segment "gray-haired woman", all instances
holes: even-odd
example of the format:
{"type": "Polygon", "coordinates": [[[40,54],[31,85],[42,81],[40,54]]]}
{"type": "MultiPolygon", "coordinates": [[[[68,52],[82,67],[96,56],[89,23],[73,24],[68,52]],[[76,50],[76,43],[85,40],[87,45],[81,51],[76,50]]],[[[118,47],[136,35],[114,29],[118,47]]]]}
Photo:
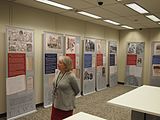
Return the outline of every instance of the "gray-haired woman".
{"type": "Polygon", "coordinates": [[[80,90],[78,85],[77,80],[74,73],[70,70],[72,70],[72,61],[70,57],[66,56],[60,56],[58,62],[58,68],[60,71],[53,82],[53,102],[52,107],[51,120],[61,120],[72,115],[73,114],[73,110],[75,107],[75,97],[79,92],[80,90]]]}

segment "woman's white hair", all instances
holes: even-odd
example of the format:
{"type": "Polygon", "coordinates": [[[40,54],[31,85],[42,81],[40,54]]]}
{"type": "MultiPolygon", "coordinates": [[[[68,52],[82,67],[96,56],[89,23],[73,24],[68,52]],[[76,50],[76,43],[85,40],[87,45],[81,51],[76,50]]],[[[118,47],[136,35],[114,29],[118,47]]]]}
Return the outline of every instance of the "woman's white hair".
{"type": "Polygon", "coordinates": [[[72,70],[72,59],[68,56],[60,56],[59,59],[59,61],[63,62],[66,68],[65,69],[66,72],[68,72],[72,70]]]}

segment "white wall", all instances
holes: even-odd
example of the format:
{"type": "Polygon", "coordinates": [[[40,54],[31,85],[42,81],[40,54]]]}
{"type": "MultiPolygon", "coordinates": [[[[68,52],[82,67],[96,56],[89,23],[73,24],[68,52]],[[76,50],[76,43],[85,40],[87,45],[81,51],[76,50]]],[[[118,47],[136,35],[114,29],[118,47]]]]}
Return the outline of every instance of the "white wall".
{"type": "Polygon", "coordinates": [[[6,52],[5,41],[6,43],[5,37],[6,25],[12,25],[17,27],[33,29],[34,30],[35,50],[35,83],[34,81],[35,87],[35,94],[36,104],[41,103],[43,102],[43,98],[42,71],[42,37],[43,31],[55,32],[60,33],[81,36],[82,40],[84,37],[89,37],[107,40],[114,40],[119,41],[119,31],[112,29],[99,25],[87,22],[64,16],[33,8],[27,7],[22,5],[11,3],[6,2],[8,1],[1,1],[0,8],[0,53],[1,57],[0,62],[0,113],[2,113],[6,112],[6,93],[5,95],[6,90],[5,86],[6,74],[6,57],[5,59],[6,52]]]}

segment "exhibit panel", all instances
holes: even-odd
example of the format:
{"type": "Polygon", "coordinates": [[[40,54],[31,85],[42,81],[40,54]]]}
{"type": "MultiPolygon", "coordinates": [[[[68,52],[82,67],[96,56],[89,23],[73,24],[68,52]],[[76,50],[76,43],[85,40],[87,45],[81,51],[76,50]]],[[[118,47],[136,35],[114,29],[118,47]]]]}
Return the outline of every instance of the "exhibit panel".
{"type": "Polygon", "coordinates": [[[106,71],[106,41],[102,40],[96,40],[96,64],[95,62],[96,66],[96,72],[95,70],[96,76],[95,74],[96,80],[96,90],[98,91],[103,89],[106,88],[107,85],[106,74],[107,76],[106,71]]]}
{"type": "Polygon", "coordinates": [[[83,85],[82,89],[83,87],[82,93],[83,91],[83,95],[95,92],[95,64],[96,66],[95,61],[96,61],[95,50],[96,45],[95,43],[95,39],[91,38],[85,38],[83,42],[84,42],[84,48],[83,46],[84,51],[83,58],[83,79],[82,83],[83,85]]]}
{"type": "MultiPolygon", "coordinates": [[[[65,35],[65,55],[70,57],[72,60],[73,66],[72,64],[73,69],[72,71],[74,72],[77,78],[79,86],[80,89],[81,87],[81,63],[82,65],[80,57],[81,53],[80,51],[81,45],[80,37],[79,36],[69,35],[65,35]]],[[[80,96],[80,93],[77,95],[80,96]]]]}
{"type": "Polygon", "coordinates": [[[44,93],[43,97],[44,107],[48,107],[52,105],[53,99],[53,84],[52,84],[54,79],[57,74],[56,73],[58,72],[57,67],[58,57],[64,55],[64,36],[61,34],[49,32],[44,32],[43,37],[43,95],[44,93]]]}
{"type": "Polygon", "coordinates": [[[108,58],[109,62],[109,67],[108,65],[109,71],[108,69],[109,73],[109,86],[112,87],[117,85],[118,83],[118,76],[117,61],[117,46],[118,46],[116,41],[109,41],[108,46],[109,51],[108,49],[109,53],[108,51],[109,55],[108,53],[109,60],[108,58]]]}
{"type": "Polygon", "coordinates": [[[144,60],[144,42],[130,42],[129,44],[128,42],[127,51],[126,66],[126,75],[125,84],[128,85],[139,86],[143,85],[142,77],[143,75],[142,76],[143,72],[144,60]]]}
{"type": "Polygon", "coordinates": [[[6,66],[6,88],[7,114],[7,119],[15,119],[22,116],[33,112],[36,111],[35,103],[34,76],[34,31],[30,29],[21,28],[12,26],[7,26],[6,31],[6,43],[7,41],[6,48],[6,61],[7,59],[6,66]]]}
{"type": "Polygon", "coordinates": [[[151,53],[151,62],[152,60],[151,67],[151,75],[150,84],[156,86],[160,87],[160,42],[159,41],[155,41],[154,43],[153,41],[151,48],[152,48],[151,53]]]}

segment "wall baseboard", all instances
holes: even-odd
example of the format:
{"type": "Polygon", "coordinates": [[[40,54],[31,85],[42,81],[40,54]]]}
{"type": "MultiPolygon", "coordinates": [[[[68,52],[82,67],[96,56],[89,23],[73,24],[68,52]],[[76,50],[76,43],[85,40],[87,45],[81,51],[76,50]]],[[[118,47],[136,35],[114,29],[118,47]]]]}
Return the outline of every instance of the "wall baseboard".
{"type": "Polygon", "coordinates": [[[118,82],[118,84],[120,84],[124,85],[124,82],[118,82]]]}
{"type": "Polygon", "coordinates": [[[36,103],[36,108],[41,107],[43,107],[43,103],[38,103],[37,105],[36,103]]]}
{"type": "Polygon", "coordinates": [[[1,113],[0,116],[0,118],[6,118],[7,114],[5,113],[1,113]]]}

